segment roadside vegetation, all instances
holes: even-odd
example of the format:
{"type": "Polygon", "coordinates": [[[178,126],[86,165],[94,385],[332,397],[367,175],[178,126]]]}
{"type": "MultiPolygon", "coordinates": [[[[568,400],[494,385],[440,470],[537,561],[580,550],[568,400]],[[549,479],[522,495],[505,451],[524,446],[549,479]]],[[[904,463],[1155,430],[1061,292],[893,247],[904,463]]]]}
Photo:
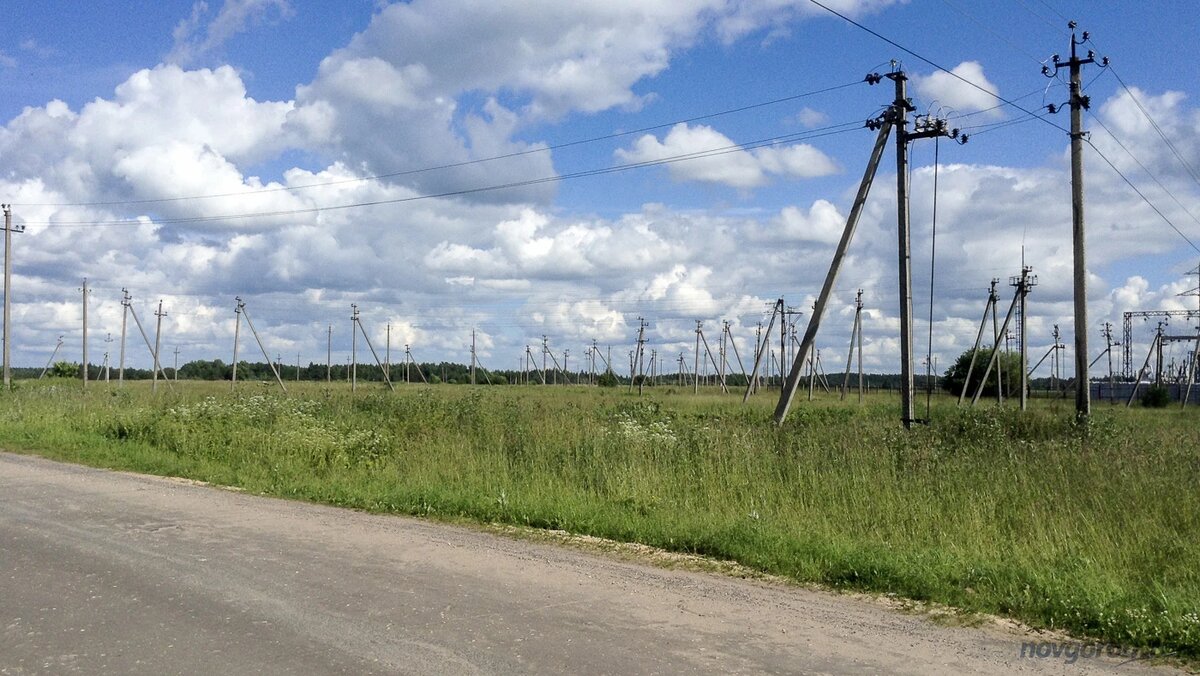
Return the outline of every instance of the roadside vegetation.
{"type": "Polygon", "coordinates": [[[797,403],[782,429],[769,422],[776,397],[765,393],[743,407],[738,397],[650,387],[641,398],[623,388],[400,386],[395,394],[380,388],[297,384],[287,396],[261,384],[183,382],[152,397],[147,383],[93,384],[85,394],[75,381],[19,382],[13,392],[0,395],[0,446],[89,465],[192,478],[261,493],[384,512],[552,528],[728,559],[797,581],[887,593],[1015,618],[1034,626],[1066,630],[1083,637],[1200,658],[1200,431],[1196,410],[1111,407],[1099,401],[1087,430],[1075,426],[1070,404],[1039,400],[1026,415],[992,405],[958,410],[951,399],[934,400],[933,425],[904,431],[894,396],[873,394],[862,407],[833,397],[797,403]]]}

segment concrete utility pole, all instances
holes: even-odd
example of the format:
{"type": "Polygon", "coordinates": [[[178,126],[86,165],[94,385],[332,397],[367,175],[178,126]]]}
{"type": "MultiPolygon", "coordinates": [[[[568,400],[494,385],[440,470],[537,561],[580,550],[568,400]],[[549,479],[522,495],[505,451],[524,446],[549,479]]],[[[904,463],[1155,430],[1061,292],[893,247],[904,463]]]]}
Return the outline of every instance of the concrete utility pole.
{"type": "Polygon", "coordinates": [[[775,301],[771,316],[765,333],[761,332],[762,326],[760,321],[758,326],[759,332],[756,338],[756,351],[755,358],[747,388],[743,398],[743,403],[747,402],[750,396],[760,388],[759,366],[763,366],[763,370],[767,372],[769,381],[770,366],[769,349],[773,326],[777,316],[782,317],[784,302],[782,298],[775,301]]]}
{"type": "Polygon", "coordinates": [[[11,266],[12,244],[11,236],[13,232],[22,233],[25,229],[24,225],[13,226],[11,204],[2,204],[4,216],[4,240],[3,337],[3,385],[6,390],[11,388],[11,266]]]}
{"type": "Polygon", "coordinates": [[[814,343],[825,309],[872,183],[888,137],[893,127],[896,131],[897,173],[898,271],[899,279],[901,346],[901,386],[902,422],[907,429],[915,420],[913,401],[914,389],[913,362],[911,243],[908,204],[908,144],[913,140],[943,136],[958,140],[958,130],[949,128],[944,120],[927,117],[918,117],[912,132],[907,130],[908,114],[915,109],[906,94],[907,76],[902,70],[896,70],[884,76],[870,73],[865,80],[870,84],[878,84],[885,76],[895,84],[895,100],[883,115],[867,122],[867,127],[879,131],[876,143],[824,284],[814,306],[814,311],[794,360],[775,413],[777,424],[784,421],[800,381],[805,360],[814,343]]]}
{"type": "Polygon", "coordinates": [[[356,355],[358,320],[359,313],[357,304],[351,304],[352,310],[352,350],[349,376],[351,381],[351,385],[352,393],[356,392],[356,365],[357,357],[356,355]]]}
{"type": "Polygon", "coordinates": [[[470,371],[470,381],[472,385],[476,385],[476,333],[474,329],[472,329],[471,336],[471,349],[470,356],[471,354],[470,371]]]}
{"type": "MultiPolygon", "coordinates": [[[[1114,382],[1112,356],[1112,324],[1109,322],[1105,322],[1102,334],[1106,342],[1106,348],[1105,353],[1108,358],[1108,374],[1109,396],[1110,403],[1114,403],[1114,382]]],[[[1186,404],[1186,396],[1184,400],[1186,404]]]]}
{"type": "Polygon", "coordinates": [[[331,383],[332,361],[332,324],[329,324],[327,331],[327,385],[331,383]]]}
{"type": "Polygon", "coordinates": [[[700,320],[696,320],[696,327],[695,331],[696,335],[694,359],[693,379],[694,389],[694,394],[698,394],[699,378],[699,369],[700,341],[702,321],[700,320]]]}
{"type": "Polygon", "coordinates": [[[167,315],[162,309],[162,300],[160,299],[157,309],[155,313],[156,318],[156,336],[154,344],[153,355],[152,392],[156,392],[157,386],[158,375],[160,367],[160,356],[161,330],[162,318],[167,315]]]}
{"type": "MultiPolygon", "coordinates": [[[[1191,388],[1194,381],[1197,368],[1197,361],[1200,361],[1200,312],[1198,312],[1196,329],[1197,333],[1191,359],[1187,370],[1186,387],[1182,397],[1181,408],[1186,406],[1190,397],[1191,388]]],[[[1181,296],[1196,296],[1199,303],[1200,301],[1200,265],[1196,268],[1186,274],[1197,276],[1198,287],[1177,295],[1181,296]]]]}
{"type": "MultiPolygon", "coordinates": [[[[992,368],[999,362],[1000,352],[998,345],[992,351],[991,355],[984,372],[979,385],[972,399],[971,406],[974,406],[978,401],[984,389],[987,379],[990,375],[992,368]]],[[[1007,334],[1009,324],[1020,300],[1020,290],[1017,291],[1011,303],[1000,329],[1000,334],[1007,334]]],[[[1021,369],[1024,373],[1024,364],[1022,363],[1021,369]]],[[[1026,389],[1022,386],[1022,393],[1026,389]]]]}
{"type": "Polygon", "coordinates": [[[390,378],[390,367],[391,363],[390,356],[390,343],[391,327],[390,322],[386,324],[385,352],[384,367],[384,371],[390,378]]]}
{"type": "Polygon", "coordinates": [[[83,389],[86,389],[88,381],[88,306],[87,300],[89,292],[87,282],[87,278],[83,278],[81,290],[82,298],[82,353],[81,376],[83,389]]]}
{"type": "Polygon", "coordinates": [[[110,346],[113,341],[111,334],[109,332],[104,342],[106,343],[104,358],[104,365],[103,369],[104,373],[104,378],[106,383],[110,382],[110,354],[111,350],[110,346]]]}
{"type": "MultiPolygon", "coordinates": [[[[1082,123],[1082,111],[1090,107],[1090,98],[1082,93],[1081,70],[1083,65],[1096,63],[1093,52],[1089,50],[1085,59],[1077,55],[1077,47],[1086,43],[1089,38],[1088,32],[1082,32],[1082,39],[1077,39],[1075,33],[1076,23],[1072,21],[1067,24],[1072,33],[1070,59],[1065,63],[1061,63],[1057,54],[1053,58],[1053,67],[1043,66],[1042,73],[1048,77],[1054,77],[1064,65],[1069,69],[1071,122],[1072,226],[1073,254],[1076,391],[1076,417],[1085,422],[1090,414],[1090,390],[1088,374],[1087,308],[1086,303],[1086,277],[1087,273],[1085,250],[1083,168],[1082,162],[1084,133],[1082,123]]],[[[1107,66],[1108,60],[1106,56],[1100,62],[1101,67],[1107,66]]],[[[1055,112],[1055,108],[1050,106],[1050,112],[1055,112]]]]}
{"type": "Polygon", "coordinates": [[[862,299],[863,290],[859,289],[856,296],[855,310],[843,384],[841,390],[839,400],[844,400],[848,392],[851,378],[851,368],[857,339],[859,358],[858,362],[859,382],[859,403],[862,403],[862,363],[861,340],[861,315],[863,306],[862,299]]]}
{"type": "Polygon", "coordinates": [[[119,368],[118,380],[119,386],[123,386],[125,365],[126,343],[126,332],[128,315],[131,308],[131,296],[126,288],[122,288],[123,297],[121,303],[123,308],[122,313],[119,368]]]}
{"type": "Polygon", "coordinates": [[[365,342],[377,366],[379,367],[384,380],[389,389],[394,392],[395,389],[388,373],[373,346],[359,316],[357,305],[352,304],[353,314],[353,323],[362,334],[365,342]]]}
{"type": "Polygon", "coordinates": [[[236,304],[235,307],[235,331],[233,349],[233,358],[231,384],[231,392],[235,388],[237,379],[238,355],[241,316],[245,305],[240,297],[235,297],[236,304]]]}
{"type": "Polygon", "coordinates": [[[962,405],[970,385],[971,379],[986,326],[989,311],[992,315],[994,341],[993,351],[997,350],[999,341],[996,323],[996,314],[997,296],[995,290],[998,280],[993,278],[990,289],[987,302],[974,345],[961,392],[958,401],[958,405],[962,405]]]}
{"type": "Polygon", "coordinates": [[[265,361],[272,370],[274,376],[282,391],[286,393],[286,387],[282,379],[279,368],[270,358],[252,322],[249,312],[245,307],[245,303],[238,298],[239,307],[246,320],[248,326],[263,355],[265,361]]]}
{"type": "Polygon", "coordinates": [[[63,336],[59,335],[56,345],[45,367],[39,376],[39,380],[43,378],[51,366],[56,355],[63,344],[63,336]]]}
{"type": "MultiPolygon", "coordinates": [[[[1010,277],[1010,286],[1016,287],[1016,295],[1014,300],[1019,304],[1019,330],[1020,372],[1019,393],[1020,410],[1027,411],[1028,399],[1028,368],[1026,322],[1027,312],[1026,298],[1033,287],[1037,285],[1038,280],[1036,275],[1029,275],[1033,268],[1023,264],[1021,275],[1017,277],[1010,277]]],[[[1002,334],[1007,330],[1007,320],[1005,325],[1001,330],[1002,334]]],[[[1086,374],[1086,355],[1083,363],[1085,367],[1082,373],[1086,374]]]]}
{"type": "Polygon", "coordinates": [[[638,390],[639,396],[643,393],[644,377],[643,368],[644,360],[645,329],[646,325],[644,318],[638,316],[639,326],[636,350],[633,365],[638,373],[634,374],[631,367],[631,377],[630,390],[632,390],[634,380],[638,380],[638,390]]]}
{"type": "Polygon", "coordinates": [[[180,350],[177,346],[174,349],[173,376],[173,380],[178,383],[178,358],[180,350]]]}
{"type": "Polygon", "coordinates": [[[898,265],[900,305],[901,359],[901,393],[902,421],[906,428],[913,422],[921,422],[914,417],[914,363],[911,256],[911,234],[909,218],[909,181],[908,146],[910,142],[919,139],[944,136],[954,139],[959,137],[957,130],[948,129],[945,120],[918,116],[911,132],[907,131],[907,117],[914,109],[906,94],[906,73],[898,70],[886,76],[895,83],[895,100],[888,113],[893,116],[896,129],[897,175],[898,265]]]}

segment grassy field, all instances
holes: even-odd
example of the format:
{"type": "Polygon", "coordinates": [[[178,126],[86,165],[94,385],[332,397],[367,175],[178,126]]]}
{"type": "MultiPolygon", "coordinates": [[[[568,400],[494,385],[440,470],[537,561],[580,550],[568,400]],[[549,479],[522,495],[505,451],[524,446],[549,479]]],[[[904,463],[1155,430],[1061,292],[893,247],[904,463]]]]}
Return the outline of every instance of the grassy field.
{"type": "Polygon", "coordinates": [[[896,397],[874,394],[863,407],[830,399],[797,403],[785,427],[769,423],[776,397],[767,394],[742,407],[739,397],[657,388],[643,396],[590,388],[405,386],[396,391],[311,385],[285,397],[260,384],[191,383],[151,396],[145,383],[81,392],[78,382],[22,383],[0,397],[0,446],[91,465],[194,478],[257,492],[379,511],[547,527],[724,558],[803,582],[883,592],[1016,618],[1035,626],[1068,630],[1082,637],[1172,652],[1195,659],[1200,646],[1200,410],[1127,409],[1100,404],[1087,431],[1074,426],[1070,402],[1040,402],[1026,415],[993,405],[959,411],[950,400],[934,402],[933,425],[906,432],[899,426],[896,397]]]}

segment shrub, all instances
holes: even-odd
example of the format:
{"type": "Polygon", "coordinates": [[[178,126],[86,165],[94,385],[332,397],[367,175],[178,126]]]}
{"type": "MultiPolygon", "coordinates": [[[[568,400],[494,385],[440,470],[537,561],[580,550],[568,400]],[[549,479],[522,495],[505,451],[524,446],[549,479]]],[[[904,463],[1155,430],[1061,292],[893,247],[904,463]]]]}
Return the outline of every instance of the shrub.
{"type": "Polygon", "coordinates": [[[1157,408],[1163,408],[1167,406],[1171,403],[1171,397],[1168,389],[1162,386],[1156,385],[1151,387],[1145,392],[1141,398],[1142,405],[1146,407],[1157,408]]]}

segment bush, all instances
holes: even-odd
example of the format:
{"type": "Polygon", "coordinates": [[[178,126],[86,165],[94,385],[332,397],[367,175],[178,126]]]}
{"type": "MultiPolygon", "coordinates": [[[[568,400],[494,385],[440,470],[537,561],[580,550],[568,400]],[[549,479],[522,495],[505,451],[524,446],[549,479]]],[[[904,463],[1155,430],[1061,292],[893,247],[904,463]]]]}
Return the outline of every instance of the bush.
{"type": "Polygon", "coordinates": [[[1142,405],[1146,407],[1157,408],[1163,408],[1167,406],[1171,403],[1171,397],[1168,389],[1164,387],[1156,385],[1151,387],[1142,395],[1141,400],[1142,405]]]}
{"type": "MultiPolygon", "coordinates": [[[[1019,387],[1021,368],[1019,352],[1002,352],[997,361],[1000,368],[993,368],[984,387],[983,396],[995,396],[997,387],[996,381],[998,369],[1003,371],[1005,395],[1016,391],[1019,387]]],[[[942,387],[954,395],[959,395],[963,389],[972,355],[972,350],[968,349],[959,356],[954,364],[945,372],[942,387]]],[[[983,374],[992,355],[991,348],[980,348],[974,367],[971,371],[971,382],[967,391],[969,396],[973,395],[983,377],[983,374]]]]}
{"type": "Polygon", "coordinates": [[[619,383],[617,376],[609,369],[600,375],[597,382],[600,387],[616,387],[619,383]]]}

